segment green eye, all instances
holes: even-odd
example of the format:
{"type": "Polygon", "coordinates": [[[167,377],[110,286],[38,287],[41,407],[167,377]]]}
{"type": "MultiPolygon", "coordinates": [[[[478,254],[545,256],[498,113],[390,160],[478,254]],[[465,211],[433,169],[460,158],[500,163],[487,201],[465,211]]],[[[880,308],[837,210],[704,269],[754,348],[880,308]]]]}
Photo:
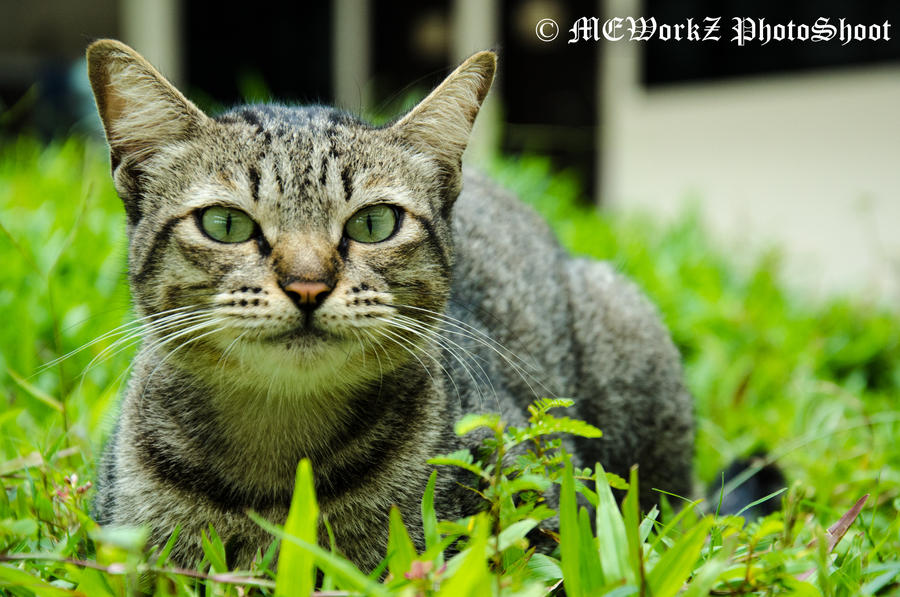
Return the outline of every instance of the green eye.
{"type": "Polygon", "coordinates": [[[253,220],[244,212],[236,209],[218,206],[214,206],[202,211],[201,224],[204,232],[217,241],[225,243],[238,243],[246,241],[253,236],[256,226],[253,220]]]}
{"type": "Polygon", "coordinates": [[[388,238],[395,230],[397,222],[397,213],[393,207],[385,204],[379,204],[363,208],[354,214],[347,222],[345,226],[345,235],[355,241],[365,243],[373,243],[380,242],[388,238]]]}

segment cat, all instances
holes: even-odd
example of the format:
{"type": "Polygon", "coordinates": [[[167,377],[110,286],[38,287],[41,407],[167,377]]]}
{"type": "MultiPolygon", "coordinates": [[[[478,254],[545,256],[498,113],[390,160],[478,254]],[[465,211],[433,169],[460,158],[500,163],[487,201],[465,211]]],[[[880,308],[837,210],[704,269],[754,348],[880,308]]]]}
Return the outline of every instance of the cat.
{"type": "MultiPolygon", "coordinates": [[[[693,406],[683,382],[679,355],[651,302],[609,264],[567,255],[539,216],[484,176],[462,170],[461,161],[475,117],[491,85],[497,63],[494,52],[479,52],[465,61],[409,113],[382,127],[329,107],[242,106],[213,118],[203,113],[130,47],[113,40],[98,40],[87,49],[89,77],[110,148],[112,175],[127,216],[129,277],[135,310],[148,328],[122,399],[117,421],[101,462],[94,515],[100,524],[149,526],[151,542],[162,543],[181,525],[171,558],[186,566],[201,560],[201,534],[211,523],[226,544],[229,566],[244,568],[274,540],[244,514],[249,507],[278,524],[286,518],[298,460],[310,458],[322,514],[328,516],[338,549],[365,571],[375,569],[386,549],[389,508],[397,504],[418,548],[423,546],[420,505],[433,456],[475,446],[473,437],[456,437],[452,425],[467,412],[500,412],[510,424],[525,425],[525,406],[541,394],[576,398],[575,415],[603,429],[603,438],[571,443],[578,466],[598,462],[620,475],[639,464],[644,506],[657,500],[653,487],[688,496],[692,486],[693,406]]],[[[460,469],[440,468],[434,501],[440,518],[457,519],[484,507],[460,469]]]]}

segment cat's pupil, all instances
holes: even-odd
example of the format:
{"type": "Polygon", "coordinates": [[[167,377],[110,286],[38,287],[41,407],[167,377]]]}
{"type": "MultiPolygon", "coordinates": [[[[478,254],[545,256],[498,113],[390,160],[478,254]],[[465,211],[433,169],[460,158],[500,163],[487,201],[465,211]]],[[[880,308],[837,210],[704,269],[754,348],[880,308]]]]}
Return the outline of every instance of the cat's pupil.
{"type": "Polygon", "coordinates": [[[371,214],[367,214],[366,224],[370,235],[372,235],[373,231],[373,224],[371,214]]]}
{"type": "Polygon", "coordinates": [[[226,234],[230,234],[232,223],[232,216],[230,212],[227,214],[226,223],[226,234]]]}

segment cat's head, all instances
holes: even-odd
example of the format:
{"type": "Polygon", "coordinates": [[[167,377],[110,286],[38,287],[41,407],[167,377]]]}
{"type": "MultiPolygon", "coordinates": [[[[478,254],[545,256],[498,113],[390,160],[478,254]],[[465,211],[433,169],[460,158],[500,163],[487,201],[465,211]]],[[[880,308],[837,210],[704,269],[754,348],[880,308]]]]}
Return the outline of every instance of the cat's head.
{"type": "Polygon", "coordinates": [[[173,361],[227,365],[230,359],[263,373],[296,370],[311,383],[332,383],[341,369],[387,367],[413,357],[408,353],[446,305],[453,252],[450,215],[461,186],[460,162],[474,120],[492,81],[497,57],[488,51],[473,55],[409,113],[392,124],[377,128],[341,111],[323,107],[293,108],[274,105],[245,106],[213,118],[203,113],[132,49],[111,39],[92,43],[87,52],[89,75],[110,148],[114,182],[128,215],[130,283],[139,314],[152,320],[152,338],[169,338],[173,361]]]}

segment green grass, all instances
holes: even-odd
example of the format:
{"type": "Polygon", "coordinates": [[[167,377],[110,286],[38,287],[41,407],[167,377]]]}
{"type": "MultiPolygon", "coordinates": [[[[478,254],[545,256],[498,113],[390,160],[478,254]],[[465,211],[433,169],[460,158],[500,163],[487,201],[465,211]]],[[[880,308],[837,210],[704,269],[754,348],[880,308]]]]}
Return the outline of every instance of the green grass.
{"type": "MultiPolygon", "coordinates": [[[[570,177],[552,171],[545,159],[498,160],[490,170],[548,218],[566,246],[579,253],[611,260],[638,282],[659,306],[684,356],[687,380],[696,398],[698,433],[695,464],[698,477],[707,483],[733,458],[766,448],[791,479],[784,513],[742,528],[734,519],[701,515],[690,508],[643,517],[632,500],[618,506],[606,488],[606,476],[587,471],[566,472],[561,458],[541,473],[562,484],[560,552],[552,557],[531,554],[523,531],[538,514],[516,509],[530,505],[527,486],[513,487],[516,470],[497,471],[484,462],[495,500],[487,513],[466,521],[432,521],[426,554],[410,552],[398,515],[392,521],[392,555],[385,564],[393,579],[385,583],[367,578],[338,556],[305,541],[314,500],[302,467],[298,472],[297,506],[285,529],[271,529],[284,537],[284,556],[297,564],[294,575],[282,567],[277,583],[279,594],[303,594],[313,566],[325,571],[326,589],[388,595],[498,591],[504,594],[542,595],[566,572],[565,587],[570,596],[610,590],[620,594],[784,594],[837,595],[900,593],[900,402],[900,318],[861,299],[808,300],[782,283],[777,252],[735,258],[709,240],[697,213],[665,225],[645,214],[597,214],[578,206],[579,189],[570,177]],[[832,554],[827,553],[825,531],[867,493],[870,497],[832,554]],[[573,500],[577,490],[598,504],[596,536],[573,500]],[[451,559],[440,554],[449,537],[461,537],[466,550],[451,559]]],[[[230,574],[214,529],[207,536],[207,561],[202,570],[173,572],[162,547],[148,556],[141,531],[98,529],[87,516],[92,490],[88,486],[133,349],[106,355],[107,338],[50,367],[42,366],[129,321],[123,210],[111,186],[105,149],[76,140],[44,147],[24,138],[0,148],[0,478],[0,595],[58,595],[77,590],[89,596],[128,594],[147,570],[167,570],[158,576],[157,594],[236,594],[251,583],[263,594],[275,594],[276,578],[270,569],[272,551],[258,563],[254,582],[230,574]]],[[[500,446],[506,431],[499,421],[480,421],[497,431],[500,446]]]]}

